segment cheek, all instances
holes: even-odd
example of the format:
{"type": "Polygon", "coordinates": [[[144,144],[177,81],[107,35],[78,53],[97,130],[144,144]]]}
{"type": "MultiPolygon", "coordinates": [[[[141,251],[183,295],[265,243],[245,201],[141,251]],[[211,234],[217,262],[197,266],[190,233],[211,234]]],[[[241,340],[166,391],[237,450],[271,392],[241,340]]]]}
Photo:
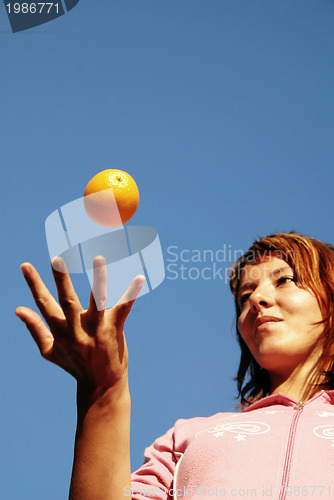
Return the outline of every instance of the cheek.
{"type": "Polygon", "coordinates": [[[284,310],[294,318],[297,320],[303,319],[307,321],[309,319],[314,321],[318,321],[322,319],[322,315],[317,301],[315,297],[305,290],[300,290],[300,293],[296,294],[292,294],[285,302],[284,310]]]}
{"type": "Polygon", "coordinates": [[[247,315],[244,313],[243,313],[239,316],[237,324],[238,328],[238,329],[243,339],[247,338],[247,333],[249,330],[249,324],[248,326],[249,321],[247,321],[247,315]]]}

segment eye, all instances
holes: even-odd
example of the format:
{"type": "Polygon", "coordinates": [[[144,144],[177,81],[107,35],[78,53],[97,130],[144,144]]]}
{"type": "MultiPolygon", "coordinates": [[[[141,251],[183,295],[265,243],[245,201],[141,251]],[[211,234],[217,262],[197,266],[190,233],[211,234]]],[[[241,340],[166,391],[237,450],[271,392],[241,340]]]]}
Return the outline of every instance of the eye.
{"type": "Polygon", "coordinates": [[[240,307],[244,304],[251,294],[249,293],[247,293],[243,295],[239,298],[239,305],[240,307]]]}
{"type": "Polygon", "coordinates": [[[279,284],[284,284],[290,281],[293,282],[295,282],[296,281],[294,277],[288,276],[284,276],[280,278],[277,281],[278,284],[281,285],[279,284]]]}
{"type": "MultiPolygon", "coordinates": [[[[278,285],[282,285],[291,282],[296,282],[296,280],[294,277],[290,276],[283,276],[277,279],[277,283],[278,285]]],[[[241,295],[238,301],[239,303],[239,307],[242,308],[242,307],[248,299],[250,297],[251,293],[246,293],[242,295],[241,295]]]]}

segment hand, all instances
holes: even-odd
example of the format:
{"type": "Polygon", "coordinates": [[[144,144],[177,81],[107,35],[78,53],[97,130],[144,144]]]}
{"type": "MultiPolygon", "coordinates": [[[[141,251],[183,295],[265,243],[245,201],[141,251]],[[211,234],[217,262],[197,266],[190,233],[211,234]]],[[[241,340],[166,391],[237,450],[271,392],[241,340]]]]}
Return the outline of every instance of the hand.
{"type": "Polygon", "coordinates": [[[45,285],[34,267],[29,263],[22,264],[21,268],[37,305],[48,326],[43,321],[39,314],[26,307],[18,307],[15,313],[26,325],[44,358],[54,363],[70,373],[94,400],[116,385],[127,374],[128,354],[123,328],[126,319],[138,294],[145,280],[144,276],[138,275],[132,282],[123,296],[113,308],[105,310],[106,298],[106,269],[104,257],[99,256],[94,259],[93,266],[93,283],[88,310],[83,310],[75,291],[63,260],[58,257],[52,261],[52,269],[58,293],[59,305],[45,285]]]}

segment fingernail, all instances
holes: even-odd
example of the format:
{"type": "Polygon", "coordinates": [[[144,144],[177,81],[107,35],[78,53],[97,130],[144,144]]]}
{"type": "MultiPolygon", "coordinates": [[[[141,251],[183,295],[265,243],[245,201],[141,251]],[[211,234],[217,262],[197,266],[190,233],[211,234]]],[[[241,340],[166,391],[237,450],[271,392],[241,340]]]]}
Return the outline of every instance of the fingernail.
{"type": "Polygon", "coordinates": [[[94,265],[98,267],[101,266],[105,266],[106,262],[104,257],[101,255],[97,255],[93,260],[94,265]]]}
{"type": "Polygon", "coordinates": [[[142,278],[138,286],[142,286],[146,280],[146,277],[142,275],[141,278],[142,278]]]}
{"type": "Polygon", "coordinates": [[[23,323],[24,321],[15,310],[15,314],[23,323]]]}
{"type": "Polygon", "coordinates": [[[28,268],[26,264],[21,264],[21,266],[20,267],[22,272],[24,276],[27,276],[29,273],[29,266],[28,268]]]}
{"type": "Polygon", "coordinates": [[[58,271],[59,272],[65,272],[65,268],[63,259],[61,257],[57,256],[58,257],[54,257],[51,261],[51,264],[54,270],[58,271]]]}

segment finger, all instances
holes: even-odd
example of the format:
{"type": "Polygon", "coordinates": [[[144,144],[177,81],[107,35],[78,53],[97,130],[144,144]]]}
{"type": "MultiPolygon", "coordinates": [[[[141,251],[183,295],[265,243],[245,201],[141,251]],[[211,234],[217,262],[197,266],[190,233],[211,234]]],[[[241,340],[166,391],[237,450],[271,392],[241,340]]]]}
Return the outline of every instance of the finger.
{"type": "Polygon", "coordinates": [[[50,331],[42,320],[38,313],[28,308],[24,307],[18,307],[15,311],[15,313],[25,324],[31,334],[39,349],[43,357],[49,357],[52,351],[54,343],[54,338],[50,331]]]}
{"type": "Polygon", "coordinates": [[[105,260],[103,256],[96,256],[93,261],[93,281],[88,310],[88,314],[95,318],[99,320],[103,318],[106,305],[107,297],[107,286],[106,288],[107,274],[106,269],[105,260]]]}
{"type": "Polygon", "coordinates": [[[59,305],[47,288],[36,270],[32,264],[28,263],[24,263],[21,265],[21,269],[34,298],[36,304],[47,323],[50,325],[55,318],[60,319],[64,319],[64,315],[59,305]]]}
{"type": "Polygon", "coordinates": [[[57,257],[51,260],[52,269],[58,293],[59,302],[65,316],[69,321],[72,326],[74,326],[80,322],[79,314],[82,310],[80,302],[75,291],[64,261],[61,257],[57,257]]]}
{"type": "Polygon", "coordinates": [[[115,317],[116,325],[123,328],[126,319],[137,297],[140,292],[144,282],[146,278],[142,275],[137,275],[133,280],[127,290],[114,307],[115,313],[115,317]]]}
{"type": "Polygon", "coordinates": [[[29,308],[19,306],[15,311],[15,314],[24,322],[31,335],[36,343],[43,358],[59,366],[76,378],[84,376],[84,373],[80,371],[65,350],[55,343],[55,339],[38,314],[29,308]]]}

